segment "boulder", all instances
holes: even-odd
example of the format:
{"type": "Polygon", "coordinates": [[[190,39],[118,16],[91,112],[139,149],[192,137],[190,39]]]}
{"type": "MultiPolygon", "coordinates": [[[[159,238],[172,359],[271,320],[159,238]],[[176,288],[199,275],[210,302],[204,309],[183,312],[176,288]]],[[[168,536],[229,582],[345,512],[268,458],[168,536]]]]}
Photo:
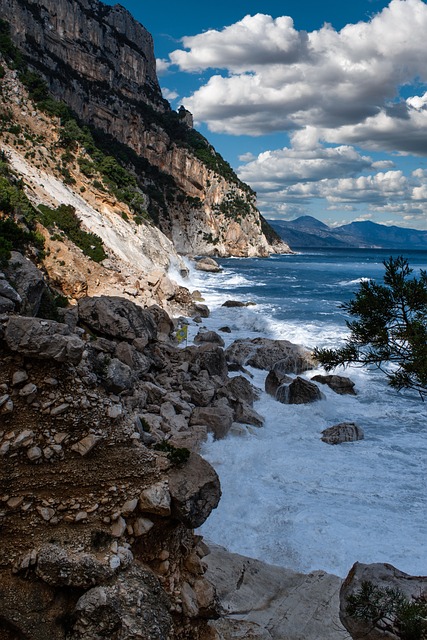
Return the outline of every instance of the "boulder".
{"type": "MultiPolygon", "coordinates": [[[[348,597],[360,594],[363,583],[367,583],[375,589],[399,590],[410,602],[427,602],[427,576],[419,577],[409,575],[388,564],[379,563],[369,564],[363,564],[356,562],[353,566],[343,583],[340,593],[340,617],[341,621],[354,640],[397,640],[405,637],[418,638],[426,637],[421,633],[417,635],[404,635],[397,629],[395,612],[391,613],[386,620],[379,610],[382,606],[369,608],[372,612],[372,618],[363,619],[351,616],[348,610],[348,597]]],[[[427,628],[424,619],[424,633],[427,628]]]]}
{"type": "Polygon", "coordinates": [[[209,463],[196,453],[191,453],[187,463],[179,467],[172,468],[169,473],[169,488],[171,500],[172,515],[189,528],[197,528],[203,524],[213,509],[217,507],[221,494],[219,479],[214,469],[209,463]]]}
{"type": "Polygon", "coordinates": [[[355,383],[350,379],[348,377],[335,375],[319,375],[314,376],[310,379],[321,384],[326,384],[334,391],[338,394],[343,395],[356,395],[356,391],[354,389],[355,383]]]}
{"type": "Polygon", "coordinates": [[[88,297],[80,299],[78,303],[79,321],[88,327],[91,331],[104,336],[115,339],[132,341],[138,339],[148,342],[155,339],[157,335],[156,325],[152,313],[124,298],[113,296],[102,296],[98,297],[88,297]]]}
{"type": "Polygon", "coordinates": [[[8,280],[12,281],[16,292],[21,299],[20,311],[23,315],[34,316],[38,313],[43,296],[48,294],[48,288],[41,272],[30,260],[18,252],[12,251],[8,265],[5,270],[5,274],[8,280]]]}
{"type": "Polygon", "coordinates": [[[283,404],[302,404],[311,403],[325,398],[324,397],[319,388],[313,383],[298,376],[290,384],[282,384],[278,389],[276,395],[276,399],[283,404]]]}
{"type": "Polygon", "coordinates": [[[115,394],[120,393],[131,388],[134,382],[134,377],[131,368],[116,358],[112,358],[107,365],[105,375],[102,376],[102,382],[107,390],[115,394]]]}
{"type": "Polygon", "coordinates": [[[179,357],[182,362],[188,362],[193,372],[197,374],[202,370],[206,370],[210,376],[218,376],[225,380],[228,375],[228,369],[224,351],[220,346],[209,344],[202,344],[200,347],[192,346],[179,350],[179,357]]]}
{"type": "Polygon", "coordinates": [[[124,364],[131,368],[135,372],[140,375],[148,372],[152,364],[150,359],[144,355],[133,346],[127,342],[121,341],[115,347],[115,356],[124,364]]]}
{"type": "Polygon", "coordinates": [[[67,550],[54,544],[47,544],[39,550],[37,557],[36,575],[47,584],[56,587],[61,587],[66,586],[80,588],[87,588],[104,583],[114,575],[114,571],[109,564],[103,563],[93,555],[88,553],[78,553],[67,550]]]}
{"type": "Polygon", "coordinates": [[[44,320],[36,318],[17,316],[11,316],[8,320],[5,330],[4,338],[9,349],[22,355],[42,359],[52,359],[57,362],[76,364],[81,360],[84,348],[84,342],[77,336],[72,333],[67,325],[50,320],[44,320]]]}
{"type": "Polygon", "coordinates": [[[219,631],[220,640],[300,640],[350,640],[338,617],[340,578],[322,571],[316,571],[309,574],[303,574],[281,567],[270,565],[251,558],[231,553],[218,546],[209,544],[211,552],[203,559],[209,567],[204,577],[211,582],[215,588],[224,611],[224,617],[210,625],[219,631]]]}
{"type": "Polygon", "coordinates": [[[195,314],[201,317],[202,318],[208,318],[210,314],[209,308],[205,304],[199,303],[194,303],[193,307],[194,309],[195,314]]]}
{"type": "Polygon", "coordinates": [[[168,516],[171,512],[171,498],[168,485],[167,483],[163,481],[152,485],[142,491],[139,500],[139,509],[143,512],[151,513],[162,516],[168,516]]]}
{"type": "Polygon", "coordinates": [[[8,298],[5,297],[0,295],[0,314],[9,313],[10,313],[15,310],[15,305],[13,301],[8,298]]]}
{"type": "Polygon", "coordinates": [[[244,402],[250,406],[252,406],[254,401],[259,399],[260,395],[260,391],[243,376],[239,375],[231,378],[218,390],[217,395],[219,397],[224,397],[233,402],[244,402]]]}
{"type": "Polygon", "coordinates": [[[4,274],[0,272],[0,298],[4,298],[7,299],[13,303],[13,306],[18,306],[21,304],[22,300],[21,296],[18,293],[10,284],[5,278],[4,274]]]}
{"type": "Polygon", "coordinates": [[[194,339],[195,344],[208,343],[217,344],[222,347],[224,347],[225,343],[223,339],[214,331],[207,331],[199,330],[194,339]]]}
{"type": "Polygon", "coordinates": [[[310,352],[303,347],[294,344],[286,340],[273,340],[265,338],[257,338],[253,339],[239,339],[232,343],[226,350],[226,354],[227,362],[245,366],[249,365],[260,369],[271,370],[278,361],[282,361],[281,370],[282,373],[301,373],[306,370],[313,368],[315,364],[310,352]]]}
{"type": "Polygon", "coordinates": [[[265,381],[265,391],[270,395],[276,398],[277,391],[281,385],[288,384],[292,382],[293,378],[286,374],[282,374],[273,368],[268,374],[265,381]]]}
{"type": "Polygon", "coordinates": [[[199,380],[195,379],[183,384],[183,389],[190,395],[191,401],[196,405],[202,407],[207,407],[214,398],[216,386],[210,379],[206,380],[199,380]]]}
{"type": "Polygon", "coordinates": [[[339,444],[345,442],[351,442],[364,439],[364,434],[363,429],[354,423],[343,422],[326,429],[322,431],[322,435],[321,440],[326,443],[334,445],[335,444],[339,444]]]}
{"type": "Polygon", "coordinates": [[[264,418],[249,405],[245,402],[239,402],[236,407],[234,414],[234,418],[235,422],[245,424],[261,427],[264,425],[264,418]]]}
{"type": "Polygon", "coordinates": [[[216,440],[224,438],[228,433],[233,422],[233,410],[229,407],[225,405],[214,407],[196,407],[193,411],[190,420],[190,425],[205,425],[208,432],[213,433],[215,441],[216,440]]]}
{"type": "Polygon", "coordinates": [[[220,266],[213,258],[207,257],[201,257],[196,263],[196,270],[207,272],[216,273],[223,271],[220,266]]]}
{"type": "Polygon", "coordinates": [[[226,300],[222,305],[223,307],[230,308],[240,308],[255,305],[255,303],[251,302],[245,302],[234,300],[226,300]]]}
{"type": "Polygon", "coordinates": [[[138,638],[146,638],[152,640],[166,640],[169,636],[172,623],[169,612],[170,602],[165,592],[161,587],[159,582],[152,572],[135,563],[128,571],[120,573],[112,584],[94,587],[82,595],[77,602],[72,618],[71,629],[67,635],[68,640],[98,640],[102,638],[116,638],[122,640],[134,640],[138,638]]]}
{"type": "Polygon", "coordinates": [[[153,318],[156,328],[157,332],[157,339],[164,342],[170,339],[171,335],[175,328],[172,320],[165,310],[157,305],[152,305],[148,309],[144,310],[153,318]]]}

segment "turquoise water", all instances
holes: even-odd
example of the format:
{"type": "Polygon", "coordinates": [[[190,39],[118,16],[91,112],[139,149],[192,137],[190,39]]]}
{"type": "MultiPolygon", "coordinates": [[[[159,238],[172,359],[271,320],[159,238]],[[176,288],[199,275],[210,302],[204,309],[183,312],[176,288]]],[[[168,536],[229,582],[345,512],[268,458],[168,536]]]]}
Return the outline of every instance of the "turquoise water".
{"type": "MultiPolygon", "coordinates": [[[[265,427],[248,429],[244,437],[230,436],[221,441],[207,443],[203,453],[215,467],[220,477],[223,495],[219,506],[201,529],[205,536],[233,551],[302,571],[323,569],[344,577],[354,562],[388,562],[409,573],[427,575],[427,405],[414,393],[397,393],[388,387],[382,373],[359,368],[350,368],[336,373],[350,376],[356,383],[357,397],[340,396],[322,387],[326,399],[310,405],[283,405],[263,393],[255,408],[265,417],[265,427]],[[325,445],[320,439],[321,430],[343,421],[354,421],[365,430],[364,441],[336,446],[325,445]]],[[[260,259],[229,259],[220,261],[225,271],[217,275],[192,273],[192,286],[202,291],[212,311],[204,326],[215,329],[227,324],[232,330],[232,334],[222,334],[229,343],[237,338],[263,336],[286,339],[309,347],[338,345],[346,335],[345,315],[339,305],[352,296],[362,278],[381,279],[384,272],[382,261],[390,255],[388,251],[317,251],[309,253],[260,259]],[[220,306],[227,299],[256,302],[255,306],[229,309],[220,306]]],[[[427,252],[406,252],[415,273],[427,266],[427,252]]],[[[252,382],[263,389],[266,372],[251,369],[252,382]]],[[[199,328],[195,324],[190,326],[190,340],[199,328]]],[[[309,378],[320,371],[310,371],[305,375],[309,378]]]]}

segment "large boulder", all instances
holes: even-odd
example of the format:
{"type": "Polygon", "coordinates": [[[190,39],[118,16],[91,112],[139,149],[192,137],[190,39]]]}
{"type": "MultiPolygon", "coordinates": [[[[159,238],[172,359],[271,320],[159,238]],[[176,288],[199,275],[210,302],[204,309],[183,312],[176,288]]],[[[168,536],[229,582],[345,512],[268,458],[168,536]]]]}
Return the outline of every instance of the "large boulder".
{"type": "Polygon", "coordinates": [[[196,263],[196,270],[214,273],[221,272],[222,270],[220,266],[213,258],[207,257],[201,257],[196,263]]]}
{"type": "Polygon", "coordinates": [[[427,602],[427,576],[419,577],[409,575],[388,564],[379,563],[369,564],[363,564],[356,562],[343,583],[340,593],[340,618],[344,626],[349,632],[354,640],[398,640],[404,638],[425,638],[427,630],[425,611],[423,615],[424,620],[419,621],[421,629],[417,635],[403,635],[396,617],[396,611],[384,604],[386,600],[391,601],[391,590],[399,592],[411,602],[427,602]],[[355,597],[359,599],[363,587],[374,591],[370,600],[372,606],[365,606],[364,611],[368,614],[364,618],[352,615],[352,610],[349,606],[349,598],[355,597]],[[390,609],[388,615],[384,614],[386,608],[390,609]],[[383,591],[388,589],[388,594],[383,591]]]}
{"type": "Polygon", "coordinates": [[[226,357],[228,362],[244,366],[249,365],[259,369],[270,370],[278,361],[282,361],[282,371],[285,373],[294,373],[298,374],[314,367],[315,363],[310,352],[302,346],[294,344],[286,340],[273,340],[265,338],[257,338],[253,339],[239,339],[232,343],[226,350],[226,357]]]}
{"type": "Polygon", "coordinates": [[[99,640],[103,638],[116,638],[122,640],[133,640],[137,638],[144,638],[152,640],[168,640],[172,622],[169,610],[170,604],[165,592],[161,587],[159,582],[152,572],[135,563],[130,570],[121,573],[113,584],[94,587],[82,595],[77,602],[72,619],[72,629],[66,637],[70,640],[99,640]]]}
{"type": "Polygon", "coordinates": [[[210,376],[218,376],[225,380],[228,375],[228,369],[224,350],[217,345],[207,344],[203,344],[198,347],[194,346],[190,346],[180,350],[179,355],[181,361],[189,363],[191,371],[197,375],[201,370],[206,370],[210,376]]]}
{"type": "Polygon", "coordinates": [[[364,434],[363,429],[354,423],[347,422],[343,422],[326,429],[322,431],[322,435],[321,440],[326,443],[334,445],[346,442],[351,442],[364,439],[364,434]]]}
{"type": "Polygon", "coordinates": [[[321,384],[325,384],[338,394],[343,395],[356,395],[356,391],[354,390],[355,384],[350,378],[344,376],[332,375],[319,375],[312,376],[311,380],[312,380],[321,384]]]}
{"type": "Polygon", "coordinates": [[[171,507],[173,516],[189,528],[196,528],[202,525],[210,514],[212,510],[216,508],[220,500],[221,492],[219,479],[214,469],[209,463],[196,453],[191,454],[186,464],[173,468],[169,473],[169,490],[171,497],[171,507]]]}
{"type": "Polygon", "coordinates": [[[100,335],[115,339],[131,341],[136,340],[147,342],[155,339],[157,335],[156,325],[153,314],[125,298],[115,296],[83,297],[78,303],[79,320],[92,331],[100,335]]]}
{"type": "Polygon", "coordinates": [[[313,383],[298,376],[290,384],[282,384],[278,389],[276,395],[276,399],[283,404],[302,404],[311,403],[325,398],[324,397],[319,388],[313,383]]]}
{"type": "Polygon", "coordinates": [[[134,382],[134,377],[131,368],[116,358],[112,358],[106,366],[105,375],[102,376],[102,380],[104,385],[107,390],[115,394],[120,393],[131,388],[134,382]]]}
{"type": "Polygon", "coordinates": [[[13,282],[13,287],[21,299],[20,311],[23,315],[34,316],[38,313],[42,299],[44,295],[49,295],[48,288],[41,272],[30,260],[18,252],[12,251],[8,265],[5,270],[5,274],[8,280],[13,282]]]}
{"type": "Polygon", "coordinates": [[[260,395],[260,391],[243,376],[239,375],[231,378],[217,392],[218,397],[227,397],[229,401],[236,402],[244,402],[251,406],[252,406],[254,401],[259,399],[260,395]]]}
{"type": "Polygon", "coordinates": [[[195,344],[207,343],[218,344],[219,346],[224,347],[225,343],[221,336],[220,336],[214,331],[199,330],[194,339],[195,344]]]}
{"type": "Polygon", "coordinates": [[[11,316],[6,325],[4,338],[9,349],[22,355],[42,359],[52,359],[58,362],[77,364],[81,360],[84,348],[84,342],[76,335],[72,334],[67,325],[50,320],[44,320],[36,318],[17,316],[11,316]]]}
{"type": "Polygon", "coordinates": [[[12,307],[21,305],[22,299],[18,293],[10,284],[6,279],[3,273],[0,272],[0,298],[8,300],[12,303],[12,307]]]}
{"type": "Polygon", "coordinates": [[[224,438],[228,433],[232,425],[234,412],[231,408],[225,404],[221,404],[220,406],[197,407],[193,410],[190,421],[190,425],[205,425],[208,432],[213,433],[214,437],[216,440],[224,438]]]}

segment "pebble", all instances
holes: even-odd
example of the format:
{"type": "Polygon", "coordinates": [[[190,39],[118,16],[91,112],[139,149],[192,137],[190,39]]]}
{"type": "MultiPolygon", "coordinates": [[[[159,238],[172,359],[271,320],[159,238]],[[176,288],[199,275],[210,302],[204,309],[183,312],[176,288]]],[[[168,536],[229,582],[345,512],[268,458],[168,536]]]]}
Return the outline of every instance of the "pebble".
{"type": "Polygon", "coordinates": [[[17,386],[22,384],[28,380],[28,375],[26,371],[24,370],[19,370],[15,372],[14,373],[12,377],[12,386],[17,386]]]}
{"type": "Polygon", "coordinates": [[[27,454],[28,458],[32,461],[34,461],[42,457],[42,452],[40,448],[36,446],[30,448],[27,452],[27,454]]]}
{"type": "Polygon", "coordinates": [[[50,414],[51,416],[55,416],[60,415],[66,412],[70,406],[70,404],[68,403],[63,403],[51,409],[50,414]]]}

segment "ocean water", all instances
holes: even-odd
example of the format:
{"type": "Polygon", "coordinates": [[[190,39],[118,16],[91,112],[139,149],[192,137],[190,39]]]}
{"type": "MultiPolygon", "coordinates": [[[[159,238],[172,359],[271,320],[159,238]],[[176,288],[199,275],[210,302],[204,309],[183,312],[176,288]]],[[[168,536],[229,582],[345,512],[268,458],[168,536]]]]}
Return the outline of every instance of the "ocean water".
{"type": "MultiPolygon", "coordinates": [[[[200,531],[205,537],[236,552],[304,572],[320,569],[345,577],[354,562],[387,562],[408,573],[427,576],[427,405],[413,392],[398,393],[387,386],[384,375],[377,371],[354,367],[336,372],[350,377],[356,384],[358,396],[340,396],[322,385],[326,399],[310,405],[283,405],[264,393],[254,407],[265,417],[265,427],[248,429],[246,434],[206,443],[202,453],[218,471],[222,487],[222,500],[200,531]],[[365,430],[364,441],[333,446],[320,442],[320,431],[341,421],[354,421],[365,430]]],[[[220,261],[224,271],[220,274],[191,273],[190,287],[200,289],[211,311],[211,316],[203,322],[205,327],[215,329],[227,324],[233,333],[221,333],[228,344],[237,338],[263,336],[278,339],[287,339],[310,348],[316,346],[338,346],[346,334],[345,315],[338,305],[351,298],[362,278],[381,279],[384,272],[383,260],[391,253],[372,250],[317,250],[296,255],[276,256],[266,259],[229,259],[220,261]],[[254,302],[255,306],[228,309],[221,306],[228,299],[254,302]]],[[[427,252],[405,252],[416,273],[427,266],[427,252]]],[[[250,369],[253,383],[263,389],[266,372],[250,369]]],[[[192,322],[189,331],[189,343],[199,328],[192,322]]],[[[319,371],[305,373],[308,378],[319,371]]]]}

